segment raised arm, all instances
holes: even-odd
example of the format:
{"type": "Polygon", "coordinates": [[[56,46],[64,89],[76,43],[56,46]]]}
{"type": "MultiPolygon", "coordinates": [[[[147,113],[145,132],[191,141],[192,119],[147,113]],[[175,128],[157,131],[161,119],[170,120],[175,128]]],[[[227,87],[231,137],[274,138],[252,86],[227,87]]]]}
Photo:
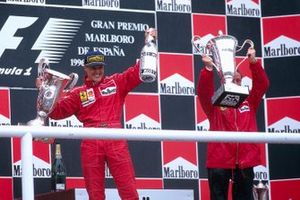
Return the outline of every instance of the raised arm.
{"type": "MultiPolygon", "coordinates": [[[[141,83],[142,83],[140,75],[140,71],[141,63],[139,60],[135,65],[129,68],[122,73],[116,75],[116,81],[120,82],[119,83],[119,87],[121,88],[123,96],[124,95],[125,95],[141,83]]],[[[157,32],[156,29],[152,28],[150,28],[145,31],[145,44],[152,40],[155,40],[157,36],[157,32]]]]}
{"type": "Polygon", "coordinates": [[[140,63],[139,61],[134,65],[130,67],[122,73],[118,74],[116,74],[116,81],[117,81],[119,86],[122,91],[123,95],[125,95],[136,87],[142,82],[139,77],[139,71],[140,63]]]}
{"type": "Polygon", "coordinates": [[[201,69],[198,80],[197,91],[198,97],[201,105],[203,109],[207,116],[208,117],[210,117],[210,115],[213,109],[212,101],[211,100],[214,92],[213,71],[212,60],[211,58],[207,56],[203,56],[202,58],[203,64],[204,62],[205,67],[201,69]]]}
{"type": "Polygon", "coordinates": [[[249,103],[252,105],[255,110],[256,111],[263,96],[267,90],[269,86],[269,80],[266,73],[262,66],[260,62],[256,60],[255,55],[255,49],[251,48],[249,48],[247,53],[250,66],[249,66],[252,73],[252,77],[253,85],[248,98],[249,103]]]}
{"type": "Polygon", "coordinates": [[[75,91],[71,91],[66,93],[65,93],[63,97],[60,98],[52,111],[49,115],[50,118],[58,120],[59,119],[63,119],[71,116],[80,110],[80,101],[79,92],[76,93],[75,91]]]}

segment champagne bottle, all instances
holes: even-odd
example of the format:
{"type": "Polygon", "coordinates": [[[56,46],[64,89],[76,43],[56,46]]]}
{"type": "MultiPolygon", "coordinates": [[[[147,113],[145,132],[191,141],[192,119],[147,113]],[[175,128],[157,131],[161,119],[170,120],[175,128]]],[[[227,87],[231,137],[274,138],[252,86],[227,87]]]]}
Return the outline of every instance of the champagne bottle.
{"type": "Polygon", "coordinates": [[[140,79],[144,82],[153,82],[156,80],[157,72],[157,64],[158,50],[156,44],[156,37],[149,35],[149,33],[146,33],[145,38],[145,44],[141,51],[140,62],[140,79]]]}
{"type": "Polygon", "coordinates": [[[58,191],[65,190],[66,188],[66,169],[63,162],[62,158],[61,149],[61,145],[57,143],[55,147],[55,157],[54,161],[52,165],[52,169],[51,184],[51,191],[58,191]]]}

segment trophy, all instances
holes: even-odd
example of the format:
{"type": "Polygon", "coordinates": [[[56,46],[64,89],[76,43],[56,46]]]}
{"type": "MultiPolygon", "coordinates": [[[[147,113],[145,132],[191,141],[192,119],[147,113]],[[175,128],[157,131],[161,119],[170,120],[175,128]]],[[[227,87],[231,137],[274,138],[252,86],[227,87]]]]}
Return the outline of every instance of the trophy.
{"type": "Polygon", "coordinates": [[[268,188],[267,184],[265,184],[260,180],[258,184],[257,185],[253,185],[253,196],[255,200],[266,200],[270,199],[268,197],[268,188]]]}
{"type": "Polygon", "coordinates": [[[249,43],[252,48],[254,47],[254,43],[250,39],[245,40],[242,46],[238,46],[238,43],[236,38],[230,35],[223,35],[221,31],[219,31],[219,35],[213,38],[208,41],[205,47],[199,45],[201,42],[201,36],[194,36],[192,39],[192,46],[199,51],[201,55],[206,54],[213,57],[213,65],[216,69],[220,77],[221,81],[221,85],[219,89],[213,94],[212,101],[213,105],[228,107],[232,107],[237,108],[249,95],[249,91],[248,87],[244,87],[233,83],[233,77],[238,68],[239,65],[236,66],[235,57],[236,52],[238,52],[243,48],[246,43],[249,43]]]}
{"type": "Polygon", "coordinates": [[[38,76],[41,81],[41,84],[39,88],[39,93],[37,99],[37,114],[36,118],[27,122],[27,125],[34,126],[44,126],[49,113],[53,110],[57,101],[61,96],[64,89],[72,89],[78,81],[78,75],[75,73],[71,73],[70,75],[66,75],[57,71],[50,69],[48,61],[45,59],[41,59],[38,66],[38,76]]]}
{"type": "Polygon", "coordinates": [[[140,62],[140,79],[144,82],[153,82],[156,80],[157,70],[157,60],[158,52],[157,47],[155,43],[156,39],[155,37],[150,35],[149,32],[152,30],[150,29],[145,35],[145,44],[141,51],[140,62]]]}

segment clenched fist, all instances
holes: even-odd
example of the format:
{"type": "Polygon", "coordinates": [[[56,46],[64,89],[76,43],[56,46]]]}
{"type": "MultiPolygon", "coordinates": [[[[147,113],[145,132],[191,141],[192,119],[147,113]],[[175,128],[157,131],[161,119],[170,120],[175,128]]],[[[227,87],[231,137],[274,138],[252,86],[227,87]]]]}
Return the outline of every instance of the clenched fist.
{"type": "Polygon", "coordinates": [[[148,28],[145,32],[145,37],[147,38],[149,36],[153,37],[155,40],[157,37],[157,33],[156,29],[151,27],[152,28],[148,28]]]}
{"type": "Polygon", "coordinates": [[[251,47],[250,47],[247,52],[248,59],[251,64],[255,64],[257,61],[255,57],[256,53],[255,49],[251,47]]]}

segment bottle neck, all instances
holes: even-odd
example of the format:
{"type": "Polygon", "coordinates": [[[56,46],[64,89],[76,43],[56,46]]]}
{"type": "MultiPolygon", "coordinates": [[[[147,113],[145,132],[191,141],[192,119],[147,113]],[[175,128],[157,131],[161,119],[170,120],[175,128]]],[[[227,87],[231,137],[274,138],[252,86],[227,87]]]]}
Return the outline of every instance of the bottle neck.
{"type": "Polygon", "coordinates": [[[148,35],[147,34],[145,41],[146,44],[151,43],[155,43],[156,41],[155,37],[148,35]]]}
{"type": "Polygon", "coordinates": [[[61,151],[61,145],[60,144],[56,144],[55,153],[55,158],[57,159],[61,159],[62,158],[61,151]]]}

